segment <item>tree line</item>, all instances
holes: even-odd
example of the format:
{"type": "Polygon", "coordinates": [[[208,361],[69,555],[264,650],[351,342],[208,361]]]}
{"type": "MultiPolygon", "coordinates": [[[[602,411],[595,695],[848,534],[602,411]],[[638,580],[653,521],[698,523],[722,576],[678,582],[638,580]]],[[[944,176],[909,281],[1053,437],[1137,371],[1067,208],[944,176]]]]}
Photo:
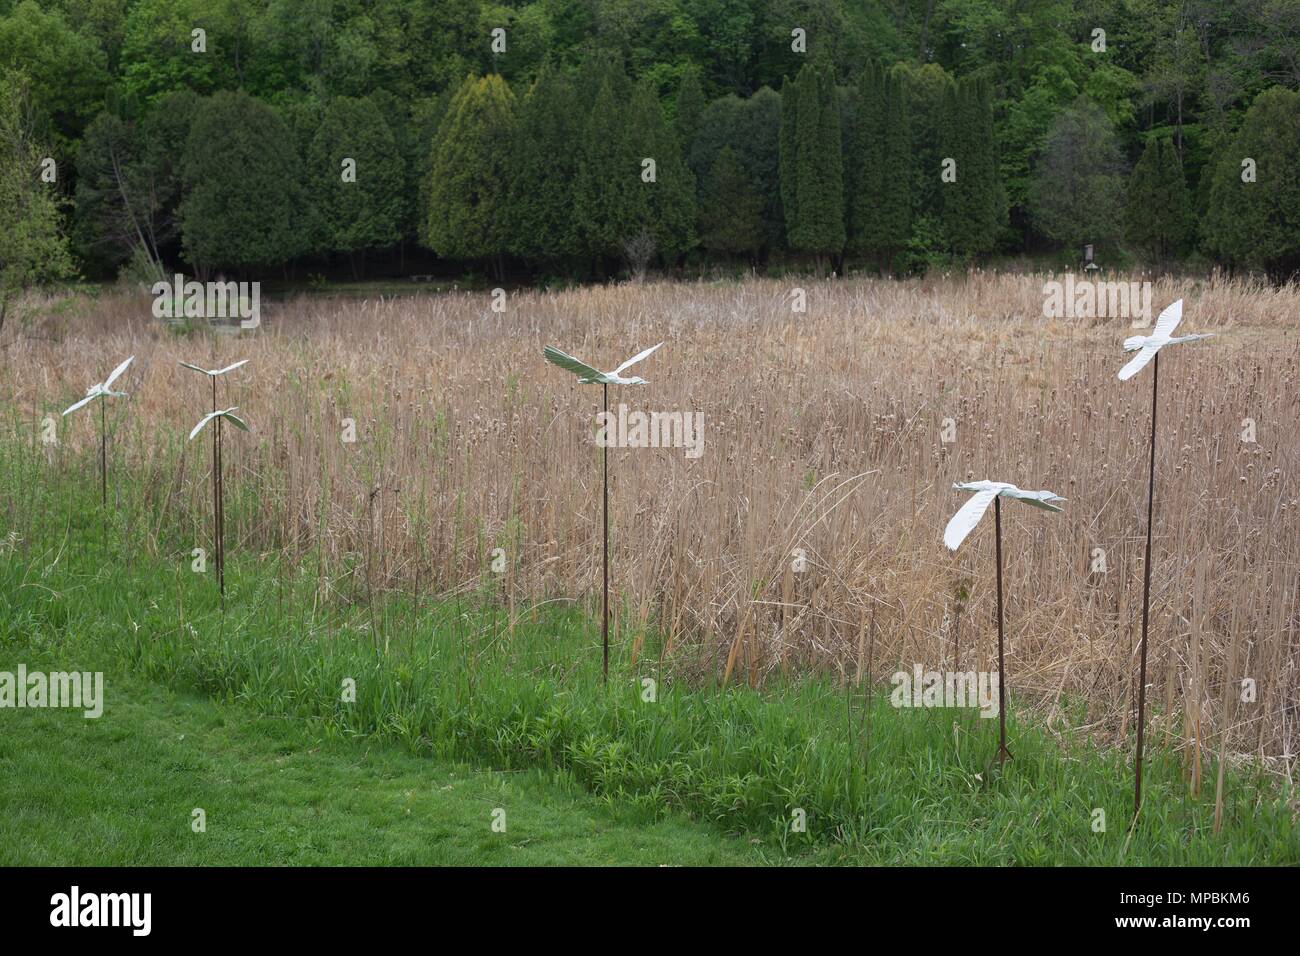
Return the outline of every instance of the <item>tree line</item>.
{"type": "Polygon", "coordinates": [[[1300,141],[1300,76],[1285,40],[1300,39],[1300,16],[1260,4],[975,2],[860,7],[835,0],[663,0],[657,5],[558,0],[506,4],[390,2],[364,14],[348,5],[285,5],[269,0],[60,0],[47,4],[0,2],[2,168],[0,271],[12,285],[45,273],[148,274],[179,268],[265,275],[472,270],[498,277],[598,277],[721,262],[904,273],[996,255],[1078,250],[1086,242],[1114,261],[1219,263],[1287,278],[1300,264],[1300,179],[1292,160],[1300,141]],[[40,175],[48,158],[59,172],[52,182],[40,175]]]}

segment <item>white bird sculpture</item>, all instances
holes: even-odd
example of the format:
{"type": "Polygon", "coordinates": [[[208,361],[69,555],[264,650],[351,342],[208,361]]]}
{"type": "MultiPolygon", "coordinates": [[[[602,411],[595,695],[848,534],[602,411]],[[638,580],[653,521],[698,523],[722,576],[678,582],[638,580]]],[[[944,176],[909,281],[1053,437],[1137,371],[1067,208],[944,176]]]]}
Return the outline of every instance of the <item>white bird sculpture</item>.
{"type": "Polygon", "coordinates": [[[107,397],[124,397],[128,393],[111,390],[112,383],[127,369],[135,356],[131,356],[116,367],[103,383],[94,384],[87,389],[86,395],[63,412],[61,416],[66,416],[70,413],[88,404],[96,398],[107,397]]]}
{"type": "Polygon", "coordinates": [[[979,481],[954,483],[954,489],[977,492],[958,511],[949,522],[944,531],[944,544],[954,552],[979,522],[990,504],[998,497],[1014,497],[1034,506],[1056,512],[1063,511],[1052,502],[1067,500],[1045,490],[1033,491],[1022,490],[1010,483],[983,480],[979,481]]]}
{"type": "Polygon", "coordinates": [[[601,372],[569,354],[549,346],[544,346],[543,353],[548,361],[580,376],[578,384],[635,385],[649,384],[646,380],[638,376],[625,378],[620,373],[648,357],[665,343],[661,342],[656,345],[644,350],[621,364],[613,372],[601,372]]]}
{"type": "Polygon", "coordinates": [[[224,368],[216,370],[210,370],[182,361],[178,363],[184,367],[212,377],[220,376],[236,369],[250,361],[246,359],[237,362],[224,368]]]}
{"type": "Polygon", "coordinates": [[[1150,590],[1157,409],[1160,350],[1166,345],[1209,338],[1213,333],[1195,334],[1173,337],[1172,333],[1181,320],[1183,300],[1179,299],[1160,312],[1152,336],[1132,336],[1123,342],[1123,349],[1138,352],[1118,373],[1118,379],[1126,382],[1154,358],[1152,389],[1148,486],[1148,504],[1145,551],[1143,601],[1138,688],[1138,712],[1135,759],[1134,815],[1135,822],[1141,806],[1141,779],[1144,739],[1147,645],[1150,590]]]}
{"type": "Polygon", "coordinates": [[[954,489],[976,492],[950,520],[944,531],[944,544],[954,552],[979,522],[991,502],[995,509],[995,543],[998,624],[999,706],[999,742],[998,759],[1000,765],[1011,755],[1006,745],[1005,717],[1004,636],[1000,502],[1002,497],[1017,498],[1033,506],[1055,512],[1064,510],[1054,503],[1067,500],[1047,490],[1025,491],[1010,483],[983,480],[954,483],[954,489]]]}
{"type": "Polygon", "coordinates": [[[240,429],[248,431],[247,425],[238,417],[233,414],[237,406],[222,410],[217,408],[217,379],[247,363],[250,360],[244,359],[220,369],[208,369],[183,361],[178,362],[182,366],[210,377],[212,391],[212,410],[194,427],[189,436],[190,441],[210,422],[217,421],[213,436],[213,499],[216,553],[216,567],[223,612],[224,608],[224,524],[223,487],[221,468],[221,420],[227,420],[240,429]]]}
{"type": "Polygon", "coordinates": [[[1123,350],[1138,353],[1118,372],[1118,378],[1123,382],[1131,378],[1155,357],[1159,350],[1167,345],[1198,340],[1212,337],[1213,333],[1190,334],[1173,338],[1172,333],[1182,319],[1182,299],[1176,301],[1161,312],[1150,336],[1131,336],[1123,342],[1123,350]]]}
{"type": "MultiPolygon", "coordinates": [[[[128,393],[112,390],[112,384],[126,370],[135,357],[130,356],[113,370],[104,382],[95,384],[88,388],[85,396],[65,410],[60,417],[65,417],[72,412],[84,407],[97,398],[118,397],[125,397],[128,393]]],[[[107,496],[106,437],[106,410],[101,404],[101,506],[106,507],[107,496]]],[[[105,525],[105,540],[107,540],[106,523],[105,525]]]]}
{"type": "MultiPolygon", "coordinates": [[[[648,357],[665,343],[661,342],[638,353],[624,362],[611,372],[603,372],[562,351],[550,346],[544,346],[543,355],[550,362],[579,376],[578,384],[602,384],[603,402],[606,421],[608,417],[608,385],[644,385],[648,382],[639,376],[623,377],[621,373],[648,357]]],[[[602,654],[603,679],[607,684],[609,650],[608,631],[609,613],[608,609],[609,589],[608,506],[608,451],[606,442],[602,447],[603,504],[602,533],[603,576],[602,599],[602,654]]]]}
{"type": "Polygon", "coordinates": [[[194,427],[189,435],[191,441],[207,424],[218,418],[230,421],[234,425],[244,431],[249,431],[247,424],[237,416],[233,414],[239,407],[235,406],[228,409],[214,411],[209,413],[194,427]]]}
{"type": "Polygon", "coordinates": [[[193,440],[206,425],[215,421],[214,436],[213,491],[215,561],[222,611],[224,615],[224,484],[222,474],[222,422],[227,421],[245,432],[249,431],[247,424],[233,413],[239,408],[235,406],[227,409],[217,409],[205,415],[189,433],[188,440],[193,440]]]}

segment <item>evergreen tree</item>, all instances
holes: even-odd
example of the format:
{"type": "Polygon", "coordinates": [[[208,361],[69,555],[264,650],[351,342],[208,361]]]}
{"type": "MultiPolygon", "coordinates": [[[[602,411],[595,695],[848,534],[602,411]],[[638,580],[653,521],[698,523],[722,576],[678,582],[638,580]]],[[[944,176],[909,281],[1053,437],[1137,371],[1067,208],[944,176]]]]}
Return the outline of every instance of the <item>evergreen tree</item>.
{"type": "Polygon", "coordinates": [[[905,116],[891,116],[889,109],[889,76],[879,62],[870,61],[858,81],[858,127],[850,157],[853,186],[848,205],[850,228],[849,245],[852,250],[882,260],[893,247],[901,246],[906,240],[906,234],[899,237],[889,234],[888,218],[892,203],[897,206],[899,189],[906,197],[909,178],[890,166],[889,146],[898,147],[898,131],[891,129],[891,122],[905,121],[905,116]]]}
{"type": "Polygon", "coordinates": [[[547,262],[553,262],[577,254],[580,249],[574,226],[573,192],[578,166],[578,155],[575,146],[581,139],[580,113],[571,82],[560,72],[546,69],[521,103],[515,148],[512,160],[513,174],[510,195],[510,250],[519,256],[547,262]]]}
{"type": "Polygon", "coordinates": [[[1221,151],[1219,164],[1214,170],[1206,226],[1206,242],[1210,249],[1234,263],[1264,270],[1276,282],[1285,281],[1300,272],[1300,166],[1294,158],[1300,154],[1300,92],[1275,87],[1257,95],[1232,146],[1221,151]]]}
{"type": "Polygon", "coordinates": [[[641,187],[639,159],[632,147],[625,115],[627,101],[618,99],[616,87],[622,86],[614,71],[606,76],[591,104],[578,152],[578,166],[573,199],[575,227],[583,250],[597,259],[623,256],[622,242],[646,224],[645,194],[641,187]]]}
{"type": "Polygon", "coordinates": [[[885,105],[882,159],[883,165],[873,238],[875,251],[886,268],[907,245],[912,231],[912,212],[914,205],[912,169],[914,165],[910,122],[905,81],[896,72],[888,71],[884,75],[885,105]]]}
{"type": "Polygon", "coordinates": [[[863,73],[858,89],[858,125],[857,144],[850,155],[855,168],[853,192],[847,204],[852,224],[850,246],[855,253],[868,256],[883,272],[906,245],[911,233],[911,207],[913,203],[913,164],[911,160],[911,135],[907,117],[904,82],[900,74],[871,63],[863,73]]]}
{"type": "Polygon", "coordinates": [[[394,244],[401,249],[408,238],[417,239],[421,207],[418,203],[420,185],[428,160],[429,145],[432,140],[433,131],[422,137],[410,104],[384,88],[369,93],[364,99],[383,120],[391,134],[402,171],[402,180],[397,189],[397,238],[394,244]]]}
{"type": "Polygon", "coordinates": [[[700,212],[702,244],[708,249],[729,254],[752,254],[762,246],[767,236],[763,219],[763,204],[735,152],[728,145],[720,151],[709,174],[700,212]]]}
{"type": "Polygon", "coordinates": [[[781,110],[780,95],[766,85],[745,101],[741,117],[741,134],[738,148],[734,147],[761,200],[764,229],[763,250],[782,246],[784,239],[784,225],[780,191],[779,156],[779,137],[781,110]]]}
{"type": "Polygon", "coordinates": [[[842,216],[847,244],[851,231],[852,209],[852,198],[856,184],[858,170],[853,158],[860,139],[859,107],[860,93],[856,84],[849,86],[833,86],[834,96],[837,107],[841,145],[841,188],[844,205],[842,216]]]}
{"type": "Polygon", "coordinates": [[[1160,261],[1166,261],[1186,248],[1192,228],[1191,204],[1177,150],[1171,140],[1166,137],[1148,142],[1129,179],[1128,186],[1126,229],[1127,238],[1144,252],[1160,261]]]}
{"type": "Polygon", "coordinates": [[[851,249],[872,259],[882,271],[888,268],[892,257],[906,246],[910,235],[912,183],[910,139],[903,81],[898,75],[873,62],[863,71],[858,88],[858,128],[851,160],[855,168],[853,189],[848,204],[851,226],[851,249]]]}
{"type": "Polygon", "coordinates": [[[459,259],[488,259],[498,279],[504,275],[504,255],[509,240],[508,197],[511,148],[514,142],[515,103],[513,95],[501,76],[467,77],[440,123],[432,164],[423,242],[440,256],[459,259]]]}
{"type": "Polygon", "coordinates": [[[397,140],[374,101],[340,97],[330,100],[308,150],[307,161],[317,229],[316,247],[323,251],[348,254],[355,278],[360,276],[361,257],[365,250],[392,246],[399,242],[406,168],[397,140]],[[348,168],[343,165],[345,160],[352,161],[348,168]]]}
{"type": "Polygon", "coordinates": [[[403,238],[418,241],[423,231],[428,208],[438,130],[458,90],[448,89],[437,95],[427,97],[414,103],[408,121],[398,126],[403,135],[403,146],[407,178],[407,202],[403,227],[403,238]]]}
{"type": "Polygon", "coordinates": [[[628,134],[640,199],[633,207],[633,217],[624,230],[624,239],[637,235],[642,227],[648,229],[666,263],[695,244],[695,180],[684,160],[675,135],[665,122],[659,102],[650,83],[644,79],[635,88],[629,110],[628,134]],[[644,164],[647,159],[653,161],[654,181],[646,181],[649,171],[644,164]]]}
{"type": "Polygon", "coordinates": [[[762,249],[784,246],[784,227],[781,196],[780,137],[782,111],[780,95],[765,86],[745,101],[731,93],[713,101],[706,108],[689,155],[689,164],[700,186],[699,203],[701,210],[708,197],[707,189],[714,163],[723,148],[730,147],[745,171],[763,206],[764,239],[762,249]]]}
{"type": "Polygon", "coordinates": [[[103,270],[114,269],[132,260],[145,262],[160,276],[163,272],[163,250],[179,237],[178,207],[181,200],[180,153],[175,144],[184,144],[201,98],[189,91],[164,95],[141,122],[131,123],[105,110],[88,127],[77,155],[76,210],[73,238],[77,252],[86,262],[103,270]]]}
{"type": "Polygon", "coordinates": [[[956,161],[956,181],[942,184],[944,232],[954,252],[963,257],[990,251],[1005,219],[1005,194],[1001,189],[994,145],[991,88],[981,76],[965,77],[945,94],[950,110],[945,132],[950,151],[948,155],[956,161]]]}
{"type": "Polygon", "coordinates": [[[849,248],[856,253],[876,252],[881,248],[880,225],[881,204],[888,182],[885,164],[886,124],[886,102],[885,71],[879,62],[870,61],[861,73],[857,90],[858,107],[853,145],[846,160],[846,179],[851,185],[847,191],[847,216],[849,224],[849,248]]]}
{"type": "Polygon", "coordinates": [[[781,94],[781,106],[778,145],[779,192],[782,210],[783,245],[789,247],[793,245],[790,235],[796,215],[797,199],[797,118],[799,93],[801,85],[797,75],[793,81],[786,77],[783,83],[781,94]]]}
{"type": "Polygon", "coordinates": [[[697,70],[691,69],[684,73],[676,96],[674,128],[683,153],[689,153],[700,125],[702,115],[705,108],[705,101],[697,70]]]}
{"type": "Polygon", "coordinates": [[[76,219],[73,235],[75,250],[82,259],[99,268],[115,269],[132,258],[133,250],[141,249],[154,261],[157,256],[156,248],[147,242],[146,233],[149,203],[137,188],[140,165],[139,131],[117,116],[106,111],[101,113],[87,126],[77,158],[76,219]]]}
{"type": "Polygon", "coordinates": [[[267,267],[286,262],[306,250],[302,164],[291,131],[275,110],[241,91],[221,91],[206,99],[197,110],[184,151],[182,177],[186,194],[181,206],[182,240],[185,257],[202,275],[209,269],[267,267]]]}
{"type": "Polygon", "coordinates": [[[793,205],[786,201],[785,216],[789,241],[792,248],[814,254],[819,272],[823,272],[826,256],[840,253],[845,242],[842,146],[840,127],[840,107],[829,68],[819,68],[809,64],[800,71],[794,93],[793,142],[785,129],[783,138],[785,171],[793,176],[792,189],[783,182],[783,199],[790,195],[793,205]]]}
{"type": "Polygon", "coordinates": [[[139,125],[143,159],[147,176],[146,186],[153,200],[156,238],[160,247],[177,240],[180,234],[180,205],[183,198],[183,152],[193,124],[203,103],[203,98],[187,89],[167,94],[157,101],[139,125]]]}
{"type": "Polygon", "coordinates": [[[911,153],[911,233],[908,244],[913,252],[922,257],[942,251],[949,246],[943,231],[942,160],[950,155],[948,117],[951,111],[952,79],[938,64],[930,63],[920,67],[901,65],[895,68],[895,74],[903,82],[911,153]]]}

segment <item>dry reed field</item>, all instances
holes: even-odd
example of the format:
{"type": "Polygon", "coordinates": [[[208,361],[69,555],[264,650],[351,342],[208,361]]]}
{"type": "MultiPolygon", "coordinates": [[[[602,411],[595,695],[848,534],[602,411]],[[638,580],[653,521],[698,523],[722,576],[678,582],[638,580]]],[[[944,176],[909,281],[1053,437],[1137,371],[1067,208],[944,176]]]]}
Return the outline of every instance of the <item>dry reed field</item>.
{"type": "MultiPolygon", "coordinates": [[[[611,449],[611,570],[619,643],[662,656],[681,678],[752,682],[822,668],[849,682],[885,681],[895,670],[996,668],[991,525],[953,556],[941,545],[943,523],[965,499],[952,482],[986,478],[1053,490],[1069,499],[1061,515],[1011,507],[1005,516],[1007,671],[1015,706],[1032,706],[1050,720],[1072,701],[1086,703],[1086,728],[1108,742],[1129,739],[1135,722],[1150,381],[1117,382],[1128,319],[1044,319],[1045,277],[981,274],[910,281],[758,279],[738,283],[629,285],[512,294],[499,315],[486,292],[358,300],[305,296],[263,307],[263,327],[239,337],[177,334],[150,317],[150,298],[111,294],[56,309],[8,347],[0,378],[36,444],[42,418],[57,413],[130,353],[137,359],[121,383],[131,396],[108,407],[113,468],[134,475],[151,549],[183,561],[210,537],[209,441],[183,441],[210,401],[206,383],[176,363],[251,362],[221,382],[221,407],[237,406],[254,431],[225,442],[227,549],[232,553],[292,553],[316,575],[318,600],[368,601],[396,591],[423,598],[495,588],[516,618],[541,601],[583,601],[599,611],[601,465],[594,435],[601,394],[542,360],[549,343],[605,369],[662,338],[668,344],[636,370],[650,385],[610,390],[611,408],[703,413],[704,454],[693,460],[680,448],[611,449]],[[493,548],[505,550],[507,573],[489,573],[493,548]],[[792,312],[793,287],[807,289],[807,313],[792,312]],[[345,419],[355,420],[356,442],[344,442],[345,419]]],[[[1300,293],[1230,280],[1158,280],[1152,309],[1185,297],[1184,331],[1214,331],[1215,339],[1170,351],[1161,378],[1149,672],[1152,742],[1252,754],[1289,774],[1300,733],[1300,537],[1297,451],[1300,447],[1300,293]],[[1242,680],[1255,681],[1256,699],[1242,701],[1242,680]],[[1257,441],[1243,441],[1244,419],[1254,420],[1257,441]]],[[[98,452],[97,421],[66,419],[48,468],[77,470],[98,452]]]]}

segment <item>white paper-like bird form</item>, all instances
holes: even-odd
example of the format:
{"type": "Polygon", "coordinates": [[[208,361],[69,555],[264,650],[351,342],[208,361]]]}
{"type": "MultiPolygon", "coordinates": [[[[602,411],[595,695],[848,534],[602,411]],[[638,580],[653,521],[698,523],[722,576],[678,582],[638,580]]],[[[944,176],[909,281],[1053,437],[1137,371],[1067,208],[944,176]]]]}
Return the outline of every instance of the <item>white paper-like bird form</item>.
{"type": "Polygon", "coordinates": [[[86,395],[63,412],[61,416],[66,416],[72,412],[81,408],[97,398],[106,397],[124,397],[127,393],[119,391],[113,391],[111,387],[113,383],[127,368],[133,360],[134,356],[131,356],[116,367],[103,383],[94,384],[87,389],[86,395]]]}
{"type": "Polygon", "coordinates": [[[1152,383],[1146,536],[1138,684],[1138,710],[1134,770],[1134,815],[1135,821],[1141,806],[1141,784],[1144,742],[1146,680],[1152,552],[1152,530],[1154,502],[1159,371],[1159,351],[1170,344],[1192,341],[1211,337],[1212,333],[1194,334],[1174,337],[1172,333],[1181,321],[1183,300],[1179,299],[1161,311],[1151,336],[1134,336],[1123,341],[1124,350],[1138,352],[1118,373],[1120,381],[1127,381],[1155,358],[1152,383]]]}
{"type": "Polygon", "coordinates": [[[247,424],[237,416],[233,414],[239,407],[235,406],[228,409],[214,411],[207,414],[192,430],[189,435],[189,440],[193,439],[204,427],[214,420],[219,418],[227,421],[244,431],[249,431],[247,424]]]}
{"type": "MultiPolygon", "coordinates": [[[[579,376],[578,384],[602,384],[604,415],[608,417],[608,385],[641,385],[648,384],[647,380],[638,376],[624,377],[622,373],[651,355],[665,343],[661,342],[638,353],[624,362],[611,372],[603,372],[562,351],[550,346],[544,346],[543,354],[547,361],[579,376]]],[[[609,638],[609,541],[608,448],[602,444],[601,452],[602,474],[602,553],[603,582],[602,587],[602,672],[604,681],[608,683],[609,638]]]]}
{"type": "Polygon", "coordinates": [[[221,369],[213,370],[206,369],[184,361],[179,362],[180,366],[196,371],[214,378],[232,371],[247,363],[249,360],[245,359],[221,369]]]}
{"type": "Polygon", "coordinates": [[[222,434],[221,423],[227,421],[241,430],[248,432],[249,428],[243,420],[233,413],[239,409],[235,406],[227,409],[215,409],[204,416],[189,433],[188,440],[193,440],[208,423],[216,422],[213,438],[213,468],[212,472],[215,558],[217,578],[221,601],[221,608],[224,615],[224,574],[225,564],[224,511],[224,488],[222,458],[222,434]]]}
{"type": "Polygon", "coordinates": [[[199,421],[189,434],[189,440],[193,440],[208,423],[216,422],[213,433],[213,467],[212,471],[213,491],[214,535],[216,567],[222,610],[224,615],[224,571],[225,567],[224,528],[224,484],[222,474],[222,434],[221,423],[225,420],[246,433],[250,430],[243,420],[234,414],[238,406],[222,409],[217,408],[217,379],[249,362],[245,359],[219,369],[207,369],[185,361],[178,362],[181,366],[208,376],[211,385],[212,399],[212,410],[199,421]]]}
{"type": "Polygon", "coordinates": [[[1151,335],[1147,336],[1132,336],[1123,341],[1123,350],[1138,353],[1118,372],[1118,378],[1122,381],[1127,381],[1150,362],[1160,349],[1168,345],[1198,340],[1212,337],[1213,333],[1192,334],[1174,337],[1172,333],[1181,321],[1183,299],[1174,302],[1160,313],[1151,335]]]}
{"type": "Polygon", "coordinates": [[[1067,500],[1047,490],[1031,491],[1023,490],[1011,483],[982,480],[954,483],[954,489],[974,492],[973,496],[960,508],[946,526],[943,537],[946,547],[955,551],[979,522],[992,503],[995,509],[995,545],[998,645],[998,690],[999,744],[997,758],[1000,766],[1011,755],[1006,742],[1006,695],[1004,636],[1002,556],[1000,501],[1002,497],[1015,498],[1033,506],[1055,512],[1064,510],[1055,503],[1067,500]]]}
{"type": "Polygon", "coordinates": [[[560,367],[579,375],[579,384],[596,384],[637,385],[648,384],[646,380],[638,376],[624,377],[620,374],[648,357],[665,343],[661,342],[637,354],[620,365],[613,372],[601,372],[569,354],[549,346],[544,346],[543,353],[547,360],[560,367]]]}
{"type": "Polygon", "coordinates": [[[1036,507],[1055,512],[1063,511],[1054,503],[1068,500],[1045,490],[1031,491],[1023,490],[1010,483],[983,480],[979,481],[954,483],[954,489],[976,492],[956,513],[946,526],[943,537],[944,543],[949,549],[955,551],[979,522],[996,497],[1016,498],[1036,507]]]}

